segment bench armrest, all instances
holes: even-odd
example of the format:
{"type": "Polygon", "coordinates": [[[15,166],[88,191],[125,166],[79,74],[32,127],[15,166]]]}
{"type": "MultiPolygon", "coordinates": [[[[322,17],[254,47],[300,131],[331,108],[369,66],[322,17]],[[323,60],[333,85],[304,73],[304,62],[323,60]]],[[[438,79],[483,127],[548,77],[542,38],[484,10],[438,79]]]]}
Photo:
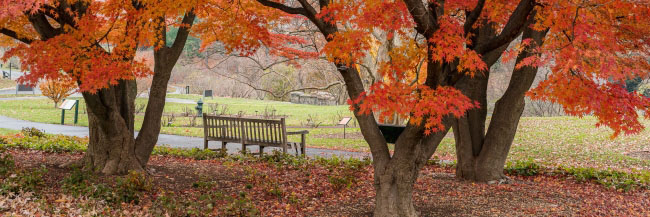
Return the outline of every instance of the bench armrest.
{"type": "Polygon", "coordinates": [[[304,135],[309,133],[309,131],[308,130],[305,130],[301,131],[297,131],[287,132],[287,135],[304,135]]]}

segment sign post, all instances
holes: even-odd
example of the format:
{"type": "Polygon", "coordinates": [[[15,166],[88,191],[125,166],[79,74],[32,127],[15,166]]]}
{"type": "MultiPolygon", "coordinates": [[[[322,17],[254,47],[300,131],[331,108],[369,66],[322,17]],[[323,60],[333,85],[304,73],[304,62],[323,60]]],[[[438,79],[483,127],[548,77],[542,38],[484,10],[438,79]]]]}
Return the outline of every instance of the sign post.
{"type": "Polygon", "coordinates": [[[346,137],[346,128],[351,119],[350,117],[346,117],[342,119],[338,124],[339,125],[343,125],[344,131],[344,135],[343,139],[347,138],[346,137]]]}
{"type": "Polygon", "coordinates": [[[62,110],[61,115],[61,125],[64,125],[65,117],[65,110],[71,110],[73,106],[74,108],[75,106],[75,113],[74,120],[74,124],[77,124],[78,120],[78,105],[79,100],[67,100],[67,99],[58,107],[62,110]]]}

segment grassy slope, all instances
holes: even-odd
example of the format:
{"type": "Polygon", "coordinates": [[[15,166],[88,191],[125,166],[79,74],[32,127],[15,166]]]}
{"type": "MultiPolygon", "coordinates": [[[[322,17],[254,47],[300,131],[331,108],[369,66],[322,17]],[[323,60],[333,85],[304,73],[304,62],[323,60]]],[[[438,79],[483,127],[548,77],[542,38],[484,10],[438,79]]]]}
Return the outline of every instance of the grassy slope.
{"type": "MultiPolygon", "coordinates": [[[[571,117],[554,117],[552,118],[522,118],[519,125],[519,129],[509,156],[509,161],[530,159],[548,166],[579,166],[605,168],[614,168],[623,170],[638,169],[650,169],[650,160],[642,160],[625,156],[626,153],[646,150],[650,150],[650,131],[646,130],[638,135],[630,136],[621,136],[615,139],[608,139],[613,132],[607,128],[595,128],[596,119],[592,117],[579,118],[571,117]]],[[[53,103],[45,99],[39,100],[6,101],[0,102],[0,114],[20,119],[56,124],[60,122],[60,110],[53,108],[53,103]]],[[[271,106],[290,115],[288,123],[296,122],[294,117],[303,117],[305,111],[321,111],[325,114],[335,114],[340,111],[348,112],[346,106],[336,106],[316,107],[310,110],[304,105],[282,105],[285,103],[250,100],[221,98],[205,100],[209,102],[217,102],[229,105],[229,110],[234,112],[240,109],[254,112],[256,108],[264,108],[264,106],[271,106]],[[297,109],[296,113],[290,110],[297,109]]],[[[369,151],[367,144],[361,139],[341,139],[342,129],[338,128],[312,128],[307,138],[310,147],[363,151],[369,151]],[[335,134],[340,136],[322,136],[327,134],[335,134]]],[[[439,158],[455,160],[454,140],[450,137],[444,139],[436,154],[439,158]]],[[[184,135],[202,137],[202,128],[164,127],[161,132],[168,134],[184,135]]],[[[165,110],[179,112],[185,107],[193,107],[192,105],[168,103],[165,110]]],[[[87,115],[80,114],[80,125],[87,126],[87,115]]],[[[136,126],[138,130],[143,116],[136,116],[136,126]]],[[[358,132],[359,128],[347,128],[348,133],[358,132]]],[[[72,123],[72,115],[66,115],[66,123],[72,123]]],[[[289,137],[290,141],[298,141],[297,137],[289,137]]],[[[146,103],[145,99],[138,99],[138,103],[146,103]]],[[[650,121],[644,121],[645,126],[650,126],[650,121]]],[[[301,130],[295,127],[288,130],[301,130]]]]}

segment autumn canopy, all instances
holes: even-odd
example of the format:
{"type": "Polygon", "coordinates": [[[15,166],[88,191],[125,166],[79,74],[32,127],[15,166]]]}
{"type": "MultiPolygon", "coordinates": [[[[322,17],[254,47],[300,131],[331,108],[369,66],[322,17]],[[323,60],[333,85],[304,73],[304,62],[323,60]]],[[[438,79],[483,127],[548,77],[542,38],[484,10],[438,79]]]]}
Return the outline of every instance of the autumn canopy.
{"type": "Polygon", "coordinates": [[[130,169],[143,169],[156,140],[139,144],[147,138],[133,138],[133,103],[136,97],[130,93],[135,78],[154,74],[150,105],[157,105],[161,109],[150,114],[151,133],[144,125],[141,134],[157,138],[167,82],[188,33],[200,38],[204,49],[216,44],[223,45],[228,52],[244,56],[253,54],[264,47],[273,55],[294,59],[325,58],[335,66],[345,83],[351,106],[359,123],[361,131],[373,154],[377,195],[375,216],[417,216],[410,198],[419,169],[432,155],[449,129],[453,129],[458,159],[457,174],[458,178],[479,181],[508,180],[503,173],[503,166],[515,135],[526,97],[561,104],[567,114],[578,116],[592,115],[598,118],[598,124],[613,129],[613,135],[639,133],[644,127],[639,121],[639,110],[649,119],[650,100],[634,92],[627,92],[623,84],[629,79],[650,77],[650,2],[637,0],[428,0],[244,0],[234,1],[212,0],[100,0],[0,0],[0,44],[13,47],[3,58],[19,57],[24,68],[29,71],[20,81],[34,85],[41,79],[60,79],[74,81],[83,92],[97,128],[91,136],[91,144],[121,144],[132,153],[114,160],[114,155],[91,158],[98,170],[122,173],[130,169]],[[498,101],[488,124],[486,91],[491,67],[499,61],[515,63],[507,90],[498,101]],[[378,128],[378,121],[396,116],[409,120],[392,153],[378,128]],[[386,57],[376,59],[378,78],[368,85],[361,80],[364,58],[374,53],[379,45],[388,45],[386,57]],[[318,32],[317,42],[325,45],[315,53],[301,48],[309,39],[293,33],[301,31],[318,32]],[[138,48],[154,48],[154,63],[135,58],[138,48]],[[531,87],[539,68],[548,68],[553,72],[536,87],[531,87]],[[167,27],[182,28],[171,47],[166,39],[167,27]],[[121,165],[125,162],[136,162],[137,166],[121,165]]]}

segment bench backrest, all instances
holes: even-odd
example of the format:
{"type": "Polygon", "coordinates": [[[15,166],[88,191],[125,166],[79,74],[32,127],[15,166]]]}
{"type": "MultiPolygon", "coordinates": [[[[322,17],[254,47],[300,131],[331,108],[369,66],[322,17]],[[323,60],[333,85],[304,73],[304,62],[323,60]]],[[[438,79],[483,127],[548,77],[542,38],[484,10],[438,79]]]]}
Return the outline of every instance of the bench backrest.
{"type": "Polygon", "coordinates": [[[287,143],[287,138],[285,120],[284,118],[277,120],[257,119],[219,116],[212,116],[205,114],[203,116],[204,135],[206,140],[241,143],[268,146],[273,146],[284,147],[287,143]]]}

